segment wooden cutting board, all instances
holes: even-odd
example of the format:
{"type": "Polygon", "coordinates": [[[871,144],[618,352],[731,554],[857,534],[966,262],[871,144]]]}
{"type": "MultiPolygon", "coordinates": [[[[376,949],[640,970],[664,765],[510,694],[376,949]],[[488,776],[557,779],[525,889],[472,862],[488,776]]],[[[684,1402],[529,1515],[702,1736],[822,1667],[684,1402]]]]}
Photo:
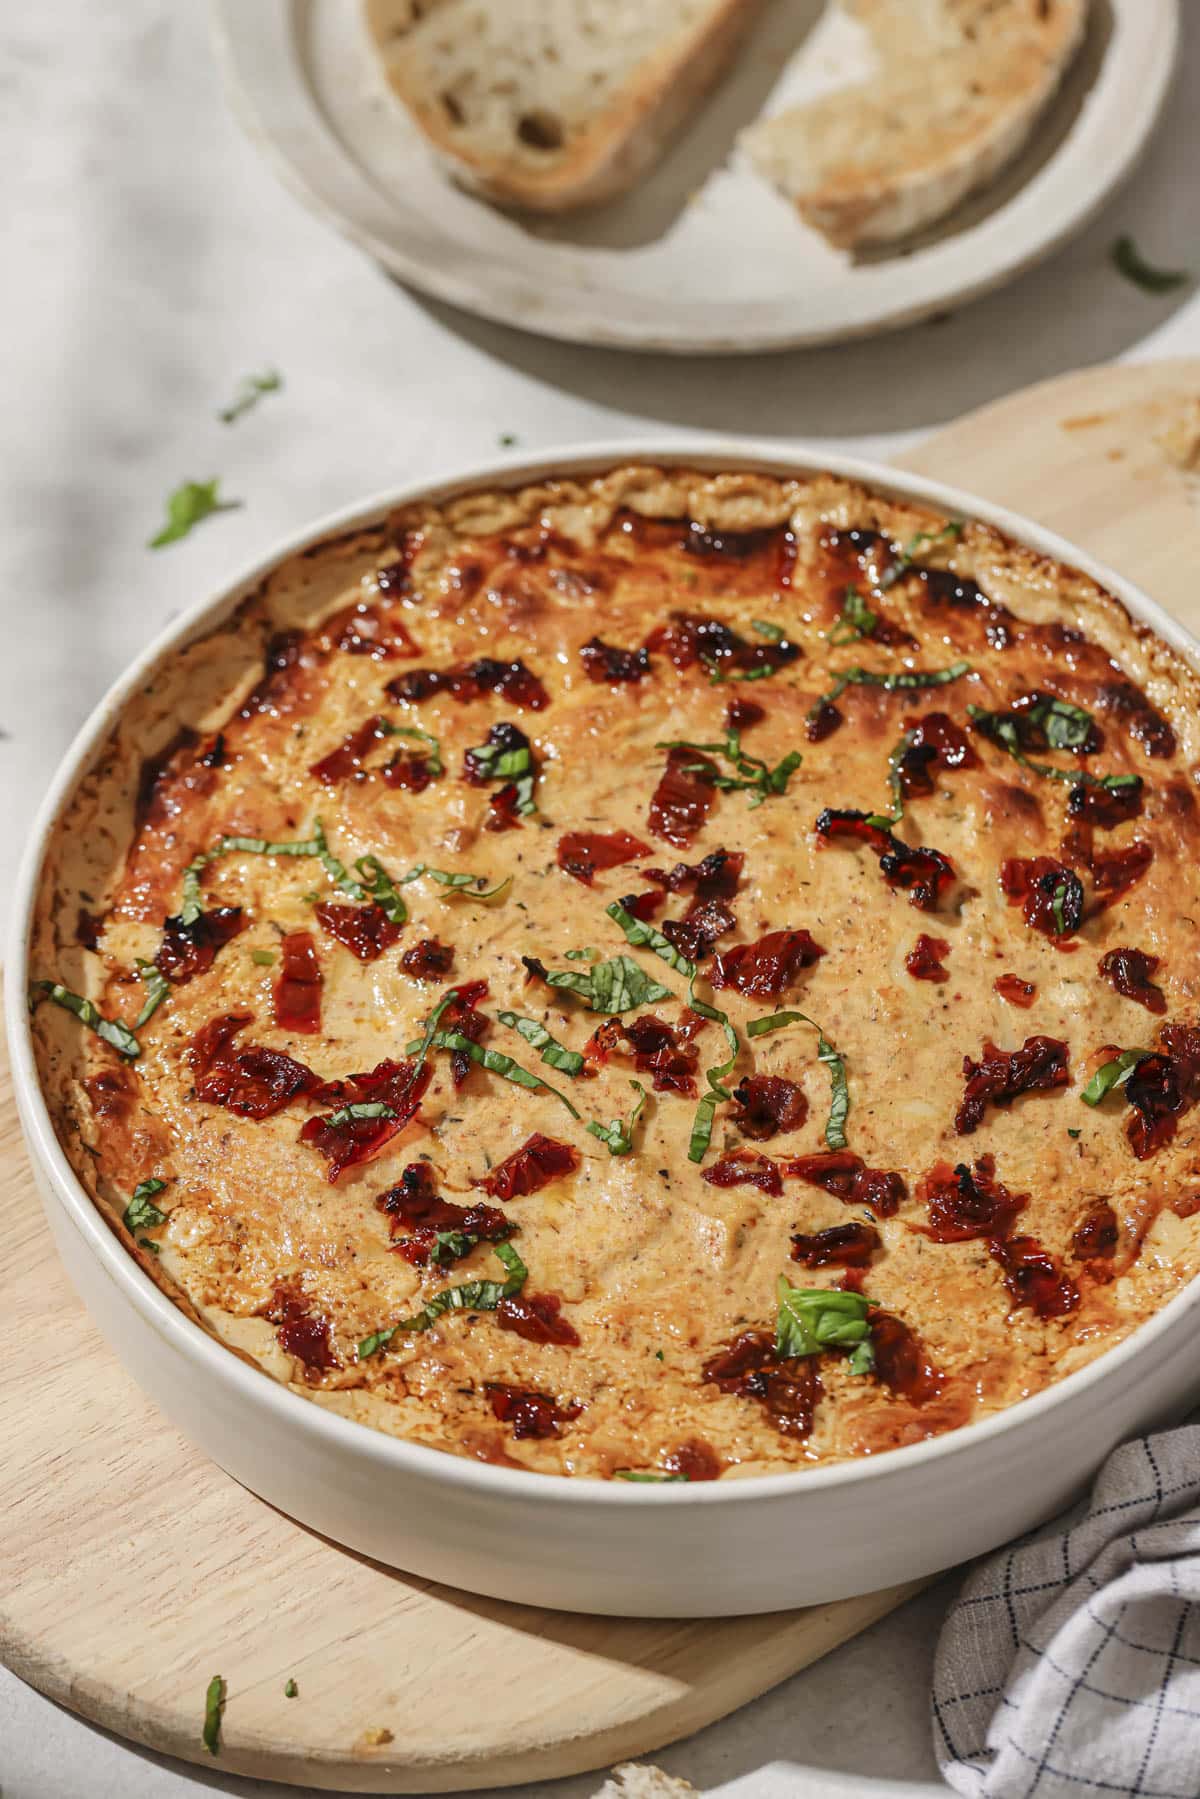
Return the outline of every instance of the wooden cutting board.
{"type": "MultiPolygon", "coordinates": [[[[219,1672],[227,1684],[220,1768],[321,1789],[382,1793],[488,1789],[605,1766],[680,1738],[756,1696],[885,1614],[915,1587],[771,1617],[705,1622],[626,1621],[537,1611],[464,1595],[380,1568],[310,1533],[244,1491],[175,1433],[114,1361],[74,1297],[49,1245],[17,1130],[6,1070],[0,1070],[0,1234],[6,1265],[0,1320],[0,1517],[0,1658],[39,1690],[109,1729],[156,1750],[207,1764],[200,1734],[207,1681],[219,1672]]],[[[1082,372],[1011,397],[940,432],[905,462],[1044,520],[1136,580],[1200,632],[1200,502],[1155,441],[1189,397],[1200,396],[1200,361],[1082,372]]]]}

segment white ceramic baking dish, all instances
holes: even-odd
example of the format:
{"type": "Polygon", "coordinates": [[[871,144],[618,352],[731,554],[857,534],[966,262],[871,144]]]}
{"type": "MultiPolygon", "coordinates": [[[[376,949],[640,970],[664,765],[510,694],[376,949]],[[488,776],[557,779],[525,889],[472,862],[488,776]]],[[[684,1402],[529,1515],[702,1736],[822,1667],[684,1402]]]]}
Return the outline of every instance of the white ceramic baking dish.
{"type": "Polygon", "coordinates": [[[25,1001],[30,920],[44,846],[83,771],[92,764],[123,704],[162,659],[218,624],[277,561],[330,534],[374,520],[397,504],[637,460],[790,474],[826,469],[955,515],[974,516],[1048,556],[1082,568],[1200,669],[1200,646],[1147,596],[1052,533],[953,489],[864,462],[740,440],[714,445],[642,439],[517,461],[507,457],[445,480],[378,495],[278,547],[225,592],[195,608],[152,644],[99,706],[74,743],[41,810],[18,881],[7,979],[7,1023],[19,1111],[38,1183],[60,1256],[97,1323],[134,1378],[171,1419],[238,1481],[309,1527],[383,1563],[486,1595],[543,1606],[621,1615],[693,1617],[755,1613],[849,1596],[946,1568],[1018,1534],[1065,1504],[1119,1439],[1179,1412],[1196,1389],[1200,1344],[1200,1282],[1183,1291],[1121,1346],[1040,1394],[978,1424],[861,1462],[741,1481],[659,1486],[555,1478],[483,1464],[401,1441],[340,1418],[287,1390],[231,1353],[175,1308],[128,1256],[77,1180],[55,1133],[39,1086],[25,1001]]]}

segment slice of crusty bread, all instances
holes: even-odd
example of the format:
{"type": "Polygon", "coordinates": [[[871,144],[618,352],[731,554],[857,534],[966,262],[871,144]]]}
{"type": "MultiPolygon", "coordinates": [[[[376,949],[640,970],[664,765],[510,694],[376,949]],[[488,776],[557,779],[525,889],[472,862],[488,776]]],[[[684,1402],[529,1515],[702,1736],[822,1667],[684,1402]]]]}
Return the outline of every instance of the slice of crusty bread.
{"type": "Polygon", "coordinates": [[[763,0],[366,0],[366,18],[393,89],[409,110],[441,160],[460,183],[500,203],[551,213],[598,202],[625,191],[647,170],[703,94],[729,68],[738,42],[758,12],[763,0]]]}
{"type": "Polygon", "coordinates": [[[1082,42],[1089,0],[848,0],[848,6],[870,30],[880,56],[875,78],[754,124],[739,139],[758,170],[794,203],[804,219],[838,247],[852,248],[902,239],[942,218],[968,195],[986,185],[1022,149],[1082,42]]]}

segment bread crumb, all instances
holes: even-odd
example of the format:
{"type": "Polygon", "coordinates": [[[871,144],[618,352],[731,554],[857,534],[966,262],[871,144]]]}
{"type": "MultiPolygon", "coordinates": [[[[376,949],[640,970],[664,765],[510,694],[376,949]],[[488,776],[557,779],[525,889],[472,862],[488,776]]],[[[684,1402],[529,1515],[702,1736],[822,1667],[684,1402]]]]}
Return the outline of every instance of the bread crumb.
{"type": "Polygon", "coordinates": [[[668,1774],[653,1764],[625,1763],[614,1767],[612,1775],[596,1793],[593,1799],[685,1799],[698,1791],[689,1781],[668,1774]]]}
{"type": "Polygon", "coordinates": [[[1062,420],[1061,429],[1068,431],[1073,431],[1093,428],[1108,422],[1112,415],[1107,413],[1098,412],[1091,414],[1077,416],[1062,420]]]}
{"type": "Polygon", "coordinates": [[[1186,472],[1200,472],[1200,396],[1195,396],[1178,404],[1168,425],[1156,436],[1156,441],[1168,459],[1186,472]]]}
{"type": "Polygon", "coordinates": [[[373,1748],[385,1746],[393,1742],[393,1732],[386,1727],[372,1726],[363,1731],[359,1739],[359,1746],[363,1748],[373,1748]]]}

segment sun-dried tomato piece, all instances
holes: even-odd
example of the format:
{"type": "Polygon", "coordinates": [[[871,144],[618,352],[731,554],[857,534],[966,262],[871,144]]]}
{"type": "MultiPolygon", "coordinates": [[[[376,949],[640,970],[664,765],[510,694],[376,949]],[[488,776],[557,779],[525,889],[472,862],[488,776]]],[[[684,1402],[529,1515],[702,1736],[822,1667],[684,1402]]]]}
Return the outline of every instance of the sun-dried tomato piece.
{"type": "Polygon", "coordinates": [[[425,981],[437,979],[449,973],[454,961],[454,947],[443,944],[436,938],[426,938],[420,940],[402,954],[401,965],[405,972],[415,979],[425,981]]]}
{"type": "Polygon", "coordinates": [[[1006,1287],[1017,1305],[1027,1307],[1043,1319],[1064,1316],[1078,1307],[1081,1297],[1076,1286],[1062,1270],[1054,1257],[1033,1236],[1020,1236],[990,1242],[988,1250],[1003,1270],[1006,1287]]]}
{"type": "Polygon", "coordinates": [[[744,863],[744,853],[717,849],[691,867],[681,862],[669,871],[651,867],[642,871],[646,878],[672,892],[691,889],[694,898],[682,919],[665,921],[662,932],[679,952],[695,962],[703,959],[721,935],[733,929],[736,921],[728,903],[736,896],[744,863]]]}
{"type": "Polygon", "coordinates": [[[425,791],[435,778],[428,755],[410,752],[397,752],[379,772],[382,780],[389,788],[417,793],[425,791]]]}
{"type": "Polygon", "coordinates": [[[941,897],[954,883],[957,877],[952,862],[939,851],[925,847],[913,847],[900,840],[889,830],[871,821],[871,816],[859,810],[826,808],[818,816],[815,827],[818,836],[827,841],[846,836],[863,842],[879,856],[880,868],[889,886],[909,892],[910,903],[920,910],[935,911],[941,897]]]}
{"type": "Polygon", "coordinates": [[[1012,1194],[1003,1183],[995,1180],[995,1158],[988,1154],[975,1161],[974,1172],[964,1163],[951,1168],[947,1162],[936,1163],[921,1180],[916,1197],[928,1207],[929,1224],[921,1228],[934,1242],[947,1243],[982,1238],[1007,1237],[1016,1217],[1029,1201],[1029,1194],[1012,1194]]]}
{"type": "Polygon", "coordinates": [[[596,635],[580,649],[580,656],[587,678],[598,684],[638,683],[650,672],[651,664],[646,648],[626,649],[608,645],[596,635]]]}
{"type": "Polygon", "coordinates": [[[834,1150],[793,1158],[783,1165],[783,1173],[829,1192],[849,1204],[863,1205],[879,1218],[892,1216],[906,1196],[906,1185],[898,1172],[869,1169],[860,1157],[848,1150],[834,1150]]]}
{"type": "Polygon", "coordinates": [[[714,800],[716,767],[710,758],[696,751],[675,747],[669,751],[667,762],[650,802],[647,825],[652,833],[679,847],[687,846],[706,821],[714,800]]]}
{"type": "Polygon", "coordinates": [[[376,743],[387,737],[386,720],[380,716],[373,716],[366,720],[347,735],[336,747],[310,766],[309,773],[327,786],[333,786],[360,772],[367,756],[376,743]]]}
{"type": "Polygon", "coordinates": [[[105,927],[104,917],[92,913],[81,907],[77,913],[75,940],[80,946],[93,951],[97,950],[105,927]]]}
{"type": "Polygon", "coordinates": [[[1101,709],[1111,713],[1151,758],[1165,758],[1174,755],[1177,746],[1175,732],[1166,719],[1152,706],[1144,693],[1130,681],[1115,681],[1102,686],[1097,695],[1097,703],[1101,709]]]}
{"type": "Polygon", "coordinates": [[[604,1065],[619,1048],[623,1030],[619,1018],[613,1017],[604,1020],[596,1029],[585,1045],[583,1053],[589,1065],[604,1065]]]}
{"type": "Polygon", "coordinates": [[[1152,977],[1160,965],[1160,958],[1130,947],[1117,947],[1106,952],[1099,962],[1099,973],[1110,982],[1118,993],[1133,1000],[1154,1014],[1164,1014],[1167,1009],[1167,1001],[1162,989],[1153,983],[1152,977]]]}
{"type": "Polygon", "coordinates": [[[241,907],[217,907],[201,913],[190,923],[184,924],[180,915],[173,915],[165,920],[162,939],[153,963],[172,984],[181,985],[210,968],[219,950],[246,928],[247,921],[241,907]]]}
{"type": "Polygon", "coordinates": [[[993,984],[994,989],[1000,997],[1008,1003],[1023,1009],[1029,1009],[1034,1002],[1037,991],[1036,985],[1026,981],[1012,973],[1006,973],[996,978],[993,984]]]}
{"type": "Polygon", "coordinates": [[[323,1084],[313,1070],[282,1052],[260,1046],[234,1047],[233,1039],[254,1020],[250,1014],[229,1014],[212,1019],[194,1035],[187,1054],[194,1076],[196,1097],[206,1103],[222,1106],[238,1115],[256,1120],[272,1116],[298,1097],[317,1091],[323,1084]]]}
{"type": "Polygon", "coordinates": [[[1136,840],[1124,848],[1107,855],[1089,859],[1095,893],[1092,909],[1097,912],[1106,910],[1129,891],[1148,871],[1154,860],[1154,847],[1148,842],[1136,840]]]}
{"type": "Polygon", "coordinates": [[[538,1391],[518,1388],[504,1384],[488,1382],[486,1387],[493,1413],[498,1420],[510,1424],[515,1439],[545,1439],[559,1436],[562,1423],[571,1421],[580,1414],[583,1408],[577,1401],[563,1405],[551,1395],[538,1391]]]}
{"type": "Polygon", "coordinates": [[[562,870],[587,886],[593,883],[596,872],[622,865],[648,852],[649,846],[642,840],[623,829],[605,833],[576,831],[569,832],[559,839],[557,850],[557,863],[562,870]]]}
{"type": "Polygon", "coordinates": [[[1110,1260],[1118,1245],[1120,1233],[1115,1211],[1106,1201],[1100,1200],[1091,1204],[1074,1230],[1071,1241],[1073,1254],[1080,1260],[1110,1260]]]}
{"type": "Polygon", "coordinates": [[[300,1129],[299,1140],[313,1147],[329,1161],[327,1180],[335,1184],[346,1168],[364,1163],[376,1157],[416,1114],[432,1076],[432,1065],[428,1060],[418,1068],[411,1062],[384,1060],[372,1070],[348,1076],[344,1081],[323,1084],[318,1096],[323,1102],[336,1098],[348,1105],[381,1103],[391,1108],[392,1117],[348,1118],[334,1125],[336,1113],[312,1118],[300,1129]]]}
{"type": "Polygon", "coordinates": [[[1127,1135],[1136,1157],[1143,1161],[1175,1137],[1178,1118],[1200,1099],[1200,1028],[1181,1024],[1164,1025],[1158,1035],[1162,1050],[1146,1058],[1135,1068],[1124,1089],[1133,1113],[1126,1126],[1127,1135]]]}
{"type": "Polygon", "coordinates": [[[673,1091],[692,1098],[696,1092],[695,1074],[698,1063],[698,1052],[691,1046],[689,1037],[682,1031],[652,1014],[644,1014],[620,1026],[621,1033],[634,1049],[634,1065],[639,1071],[651,1074],[654,1091],[673,1091]]]}
{"type": "Polygon", "coordinates": [[[810,1268],[834,1265],[853,1267],[866,1267],[881,1241],[879,1233],[873,1226],[860,1222],[851,1222],[824,1229],[814,1234],[792,1233],[792,1259],[810,1268]]]}
{"type": "Polygon", "coordinates": [[[301,931],[285,935],[281,943],[281,968],[273,988],[275,1022],[281,1029],[307,1034],[319,1034],[321,1027],[321,996],[323,977],[316,955],[311,932],[301,931]]]}
{"type": "MultiPolygon", "coordinates": [[[[480,1043],[491,1022],[477,1010],[479,1000],[486,996],[489,988],[486,979],[460,983],[454,990],[455,996],[441,1015],[440,1029],[466,1037],[473,1043],[480,1043]]],[[[450,1055],[451,1074],[455,1090],[461,1088],[475,1065],[473,1059],[464,1049],[453,1049],[450,1055]]]]}
{"type": "Polygon", "coordinates": [[[394,700],[417,704],[444,692],[461,704],[493,692],[523,709],[540,711],[550,704],[550,697],[540,679],[519,659],[505,662],[490,658],[480,658],[468,664],[459,664],[442,671],[425,668],[407,671],[387,684],[386,693],[394,700]]]}
{"type": "Polygon", "coordinates": [[[665,902],[665,894],[651,890],[640,894],[629,894],[621,897],[620,904],[630,915],[642,922],[650,922],[654,920],[665,902]]]}
{"type": "Polygon", "coordinates": [[[265,646],[263,674],[241,707],[238,716],[245,721],[272,709],[285,697],[301,665],[306,636],[299,628],[291,627],[271,635],[265,646]]]}
{"type": "Polygon", "coordinates": [[[1108,788],[1098,785],[1080,783],[1071,788],[1068,798],[1068,815],[1072,819],[1096,828],[1111,828],[1140,816],[1143,810],[1144,784],[1139,777],[1117,788],[1108,788]]]}
{"type": "Polygon", "coordinates": [[[653,629],[646,641],[647,650],[663,652],[678,670],[683,670],[702,662],[711,668],[748,672],[759,669],[780,669],[794,663],[802,654],[800,646],[784,637],[774,642],[750,643],[726,623],[710,615],[675,611],[670,614],[669,622],[653,629]]]}
{"type": "Polygon", "coordinates": [[[128,1074],[123,1067],[103,1069],[83,1077],[82,1084],[87,1092],[93,1114],[98,1118],[126,1116],[132,1109],[134,1098],[134,1090],[128,1074]]]}
{"type": "Polygon", "coordinates": [[[778,1359],[773,1337],[767,1332],[747,1330],[707,1360],[702,1367],[702,1381],[714,1383],[723,1392],[760,1401],[782,1434],[804,1437],[811,1433],[817,1405],[823,1392],[815,1357],[778,1359]]]}
{"type": "Polygon", "coordinates": [[[778,1134],[794,1131],[802,1126],[807,1117],[808,1105],[803,1089],[796,1083],[784,1077],[761,1075],[749,1075],[742,1078],[733,1094],[736,1109],[731,1120],[743,1136],[755,1141],[764,1141],[778,1134]]]}
{"type": "Polygon", "coordinates": [[[559,1296],[552,1294],[523,1294],[501,1299],[497,1308],[497,1321],[500,1328],[514,1333],[523,1339],[534,1343],[570,1347],[578,1346],[582,1340],[569,1320],[560,1316],[562,1302],[559,1296]]]}
{"type": "Polygon", "coordinates": [[[824,741],[838,729],[844,721],[844,716],[836,704],[827,700],[822,700],[815,704],[807,716],[805,729],[807,740],[814,744],[824,741]]]}
{"type": "Polygon", "coordinates": [[[470,1244],[458,1249],[452,1244],[437,1242],[439,1233],[454,1233],[495,1244],[511,1236],[515,1228],[500,1210],[478,1202],[466,1208],[437,1195],[434,1174],[428,1163],[415,1162],[404,1168],[400,1182],[375,1198],[375,1206],[388,1218],[393,1247],[406,1261],[422,1267],[432,1259],[440,1265],[449,1265],[470,1253],[470,1244]]]}
{"type": "Polygon", "coordinates": [[[476,1184],[493,1196],[507,1201],[537,1192],[556,1179],[575,1171],[579,1162],[578,1152],[571,1146],[536,1132],[476,1184]]]}
{"type": "Polygon", "coordinates": [[[1055,1090],[1070,1083],[1067,1043],[1045,1036],[1027,1038],[1021,1049],[1005,1052],[985,1038],[979,1062],[964,1056],[963,1069],[965,1080],[964,1096],[955,1118],[955,1131],[960,1135],[973,1133],[982,1121],[987,1105],[1008,1106],[1023,1092],[1055,1090]]]}
{"type": "MultiPolygon", "coordinates": [[[[352,655],[369,656],[375,661],[417,656],[421,650],[408,631],[398,606],[358,601],[338,612],[323,627],[322,636],[333,648],[352,655]]],[[[397,590],[383,584],[388,571],[384,569],[377,575],[382,591],[389,593],[397,590]]]]}
{"type": "Polygon", "coordinates": [[[1001,886],[1010,904],[1022,903],[1023,916],[1027,925],[1052,939],[1062,939],[1074,935],[1082,925],[1084,909],[1084,889],[1074,870],[1048,857],[1007,858],[1001,863],[999,877],[1001,886]]]}
{"type": "Polygon", "coordinates": [[[734,696],[727,704],[724,716],[724,723],[727,730],[744,731],[762,721],[766,716],[766,708],[758,702],[743,696],[734,696]]]}
{"type": "Polygon", "coordinates": [[[930,937],[922,932],[905,958],[905,968],[913,979],[942,983],[949,979],[949,971],[943,967],[943,958],[948,955],[951,946],[947,940],[930,937]]]}
{"type": "Polygon", "coordinates": [[[826,953],[806,929],[785,928],[769,933],[756,941],[723,951],[715,957],[710,978],[713,988],[732,987],[747,998],[778,999],[796,982],[803,971],[812,966],[826,953]]]}
{"type": "Polygon", "coordinates": [[[402,936],[402,927],[391,920],[380,906],[373,902],[360,906],[348,906],[322,901],[314,907],[314,916],[324,930],[363,963],[375,960],[402,936]]]}
{"type": "Polygon", "coordinates": [[[934,792],[933,769],[971,768],[978,765],[978,759],[962,728],[944,712],[936,711],[920,719],[905,719],[904,727],[909,739],[898,759],[896,770],[904,798],[927,797],[934,792]]]}
{"type": "Polygon", "coordinates": [[[682,1476],[691,1482],[716,1480],[722,1472],[722,1463],[713,1448],[703,1439],[693,1438],[679,1445],[663,1458],[663,1468],[665,1472],[682,1476]]]}
{"type": "Polygon", "coordinates": [[[702,1172],[702,1178],[706,1183],[722,1189],[743,1185],[754,1186],[769,1197],[782,1196],[783,1186],[780,1165],[770,1157],[743,1147],[738,1147],[724,1153],[717,1162],[702,1172]]]}
{"type": "Polygon", "coordinates": [[[885,1311],[876,1311],[871,1314],[870,1324],[876,1376],[893,1392],[917,1406],[922,1406],[940,1395],[945,1385],[945,1377],[931,1361],[925,1345],[916,1333],[900,1319],[885,1311]]]}
{"type": "Polygon", "coordinates": [[[330,1320],[322,1313],[313,1311],[311,1299],[277,1285],[270,1308],[265,1315],[277,1326],[277,1337],[282,1349],[302,1362],[307,1370],[317,1375],[341,1366],[330,1339],[330,1320]]]}

